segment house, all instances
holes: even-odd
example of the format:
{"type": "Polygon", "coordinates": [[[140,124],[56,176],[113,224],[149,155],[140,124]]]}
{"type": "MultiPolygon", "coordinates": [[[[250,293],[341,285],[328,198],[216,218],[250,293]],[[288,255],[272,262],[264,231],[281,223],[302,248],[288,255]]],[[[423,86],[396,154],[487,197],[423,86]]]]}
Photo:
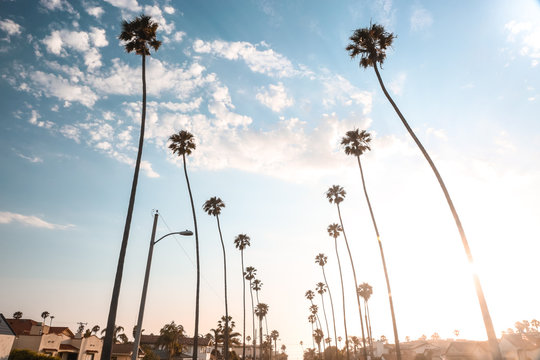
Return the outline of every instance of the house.
{"type": "Polygon", "coordinates": [[[400,348],[403,360],[413,360],[419,355],[424,355],[425,358],[430,359],[440,359],[441,351],[441,347],[432,342],[424,340],[417,340],[413,341],[400,343],[400,348]]]}
{"type": "Polygon", "coordinates": [[[491,354],[487,342],[483,341],[457,341],[450,343],[447,349],[442,356],[442,360],[491,360],[491,354]]]}
{"type": "Polygon", "coordinates": [[[0,315],[0,360],[7,360],[11,351],[15,337],[15,333],[1,312],[0,315]]]}
{"type": "MultiPolygon", "coordinates": [[[[147,347],[153,351],[161,359],[168,359],[168,351],[164,345],[158,345],[159,335],[149,334],[151,335],[141,335],[140,344],[142,348],[147,347]]],[[[209,345],[209,340],[205,338],[199,337],[198,342],[198,360],[210,360],[211,347],[209,345]]],[[[194,338],[188,337],[182,337],[180,340],[180,344],[182,347],[182,354],[177,358],[191,358],[193,353],[193,346],[194,338]]]]}
{"type": "MultiPolygon", "coordinates": [[[[131,360],[133,352],[133,345],[132,341],[127,343],[119,344],[113,344],[111,354],[111,360],[131,360]]],[[[143,350],[139,347],[137,357],[138,359],[142,359],[145,354],[143,350]]]]}
{"type": "Polygon", "coordinates": [[[533,360],[540,359],[540,333],[524,333],[522,334],[506,334],[502,336],[499,347],[503,356],[506,360],[533,360]]]}
{"type": "Polygon", "coordinates": [[[34,351],[40,353],[59,357],[63,360],[96,360],[100,358],[102,346],[102,340],[94,335],[87,337],[83,337],[81,333],[74,334],[68,327],[50,327],[39,322],[29,319],[7,319],[8,324],[13,330],[16,336],[11,349],[24,349],[34,351]]]}

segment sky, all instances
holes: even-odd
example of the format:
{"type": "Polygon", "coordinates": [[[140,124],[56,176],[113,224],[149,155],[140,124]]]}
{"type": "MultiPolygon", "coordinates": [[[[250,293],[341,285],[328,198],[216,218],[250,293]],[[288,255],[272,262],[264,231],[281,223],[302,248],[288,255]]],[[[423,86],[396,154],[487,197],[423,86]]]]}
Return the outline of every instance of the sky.
{"type": "MultiPolygon", "coordinates": [[[[159,209],[158,236],[194,227],[181,160],[167,149],[169,136],[183,129],[193,132],[197,146],[187,163],[199,223],[202,279],[200,333],[207,333],[224,313],[223,262],[216,221],[201,210],[205,200],[218,195],[226,204],[220,219],[226,245],[230,311],[240,332],[242,320],[242,287],[240,254],[232,242],[237,234],[249,234],[252,244],[245,252],[245,265],[257,267],[257,276],[263,283],[260,299],[269,305],[268,327],[277,329],[291,359],[301,359],[300,341],[311,345],[308,303],[303,294],[323,278],[314,256],[323,252],[329,257],[326,269],[336,311],[338,334],[344,337],[339,276],[333,240],[327,235],[326,226],[338,221],[336,208],[324,198],[330,185],[342,185],[347,193],[341,209],[359,280],[374,286],[370,306],[373,335],[394,340],[378,245],[369,216],[355,159],[345,155],[339,143],[346,130],[365,129],[372,134],[371,151],[362,157],[367,186],[378,224],[389,271],[400,339],[437,333],[450,339],[457,328],[461,338],[487,339],[470,271],[479,273],[497,335],[518,321],[539,318],[537,277],[540,248],[540,89],[540,4],[536,1],[429,2],[425,1],[241,1],[43,0],[30,2],[1,0],[0,5],[0,102],[3,114],[0,121],[0,311],[9,317],[17,310],[37,321],[45,309],[55,316],[53,324],[77,329],[77,322],[105,326],[127,208],[140,127],[141,93],[141,57],[126,53],[118,38],[122,22],[144,13],[156,20],[162,46],[147,59],[148,111],[142,167],[128,247],[117,320],[129,333],[136,321],[154,209],[159,209]],[[397,36],[380,72],[391,94],[438,166],[460,215],[475,259],[474,270],[469,266],[453,219],[435,177],[383,94],[372,69],[362,69],[344,50],[354,29],[369,26],[370,22],[381,24],[397,36]]],[[[193,335],[195,293],[194,238],[170,237],[156,245],[143,328],[153,334],[173,319],[193,335]]],[[[338,249],[343,269],[349,335],[360,335],[352,275],[343,240],[339,238],[338,249]]]]}

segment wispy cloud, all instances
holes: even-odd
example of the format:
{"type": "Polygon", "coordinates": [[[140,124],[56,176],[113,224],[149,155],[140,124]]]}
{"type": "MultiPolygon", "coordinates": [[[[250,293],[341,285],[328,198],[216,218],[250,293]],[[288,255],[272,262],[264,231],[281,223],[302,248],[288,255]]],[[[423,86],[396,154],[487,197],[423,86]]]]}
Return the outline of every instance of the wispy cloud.
{"type": "Polygon", "coordinates": [[[37,156],[28,156],[23,154],[15,149],[12,149],[15,154],[21,158],[26,160],[32,163],[42,163],[43,161],[43,159],[37,156]]]}
{"type": "Polygon", "coordinates": [[[534,67],[537,65],[540,58],[540,26],[529,22],[519,22],[514,20],[505,24],[505,29],[507,32],[507,41],[519,44],[519,54],[531,58],[531,66],[534,67]]]}
{"type": "Polygon", "coordinates": [[[390,82],[388,86],[392,92],[396,95],[402,95],[406,80],[407,76],[404,72],[399,74],[390,82]]]}
{"type": "Polygon", "coordinates": [[[21,26],[10,19],[3,19],[1,20],[0,21],[0,30],[4,31],[7,35],[6,36],[3,40],[10,42],[11,36],[21,35],[22,31],[22,27],[21,26]]]}
{"type": "Polygon", "coordinates": [[[268,89],[262,89],[260,92],[256,94],[256,99],[263,104],[275,112],[279,112],[285,108],[292,106],[294,102],[292,98],[288,96],[284,86],[281,82],[277,84],[270,84],[268,89]]]}
{"type": "Polygon", "coordinates": [[[53,230],[64,230],[68,229],[76,227],[72,224],[64,225],[54,224],[44,220],[39,217],[32,215],[25,215],[17,213],[9,212],[0,212],[0,224],[9,224],[15,222],[22,224],[26,226],[48,229],[53,230]]]}
{"type": "Polygon", "coordinates": [[[426,9],[422,7],[416,7],[413,11],[410,20],[410,24],[411,30],[416,31],[424,30],[429,27],[433,24],[433,18],[430,12],[426,9]]]}

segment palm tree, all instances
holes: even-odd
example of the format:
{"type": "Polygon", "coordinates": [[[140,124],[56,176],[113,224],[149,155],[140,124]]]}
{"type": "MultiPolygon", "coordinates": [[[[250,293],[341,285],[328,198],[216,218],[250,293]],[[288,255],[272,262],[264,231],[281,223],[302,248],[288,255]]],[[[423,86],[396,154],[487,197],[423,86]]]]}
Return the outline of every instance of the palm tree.
{"type": "Polygon", "coordinates": [[[218,342],[223,344],[223,351],[227,354],[232,345],[239,345],[239,341],[235,338],[241,335],[237,332],[232,332],[235,326],[235,322],[233,321],[231,316],[225,317],[227,316],[222,316],[218,323],[218,342]],[[224,326],[228,326],[227,328],[224,326]]]}
{"type": "MultiPolygon", "coordinates": [[[[113,336],[113,342],[115,343],[119,343],[121,340],[121,336],[124,331],[124,328],[121,326],[117,326],[115,325],[112,332],[113,336]]],[[[106,337],[107,332],[107,328],[106,328],[101,331],[102,336],[104,333],[105,335],[106,337]]]]}
{"type": "Polygon", "coordinates": [[[105,335],[101,357],[102,360],[110,360],[113,341],[113,335],[112,331],[116,320],[117,310],[125,257],[129,235],[131,222],[135,199],[144,140],[144,136],[146,112],[146,80],[145,57],[150,55],[149,47],[157,51],[162,42],[156,39],[157,23],[153,22],[149,16],[141,15],[130,22],[122,21],[122,31],[118,38],[124,42],[125,50],[130,54],[133,50],[137,55],[141,55],[142,63],[142,83],[143,87],[141,125],[138,149],[128,208],[120,251],[109,311],[107,326],[110,331],[105,335]]]}
{"type": "Polygon", "coordinates": [[[170,360],[175,354],[181,353],[182,347],[180,339],[184,337],[184,328],[181,324],[176,325],[174,321],[169,324],[164,325],[160,331],[160,335],[158,339],[158,345],[162,345],[166,347],[169,355],[168,359],[170,360]]]}
{"type": "Polygon", "coordinates": [[[14,311],[13,318],[16,319],[21,319],[23,315],[24,314],[20,311],[16,311],[15,313],[14,311]]]}
{"type": "Polygon", "coordinates": [[[255,307],[253,295],[252,281],[254,280],[257,271],[256,268],[252,267],[253,266],[248,266],[247,268],[246,266],[246,270],[244,273],[245,279],[249,281],[250,287],[251,304],[252,304],[251,308],[252,312],[252,322],[253,342],[253,355],[255,358],[257,340],[255,324],[255,307]]]}
{"type": "Polygon", "coordinates": [[[270,334],[270,338],[274,341],[274,352],[277,356],[277,341],[279,337],[280,334],[279,333],[277,330],[272,330],[270,334]]]}
{"type": "Polygon", "coordinates": [[[347,354],[347,360],[351,359],[350,358],[348,342],[348,336],[347,327],[346,314],[345,301],[344,288],[341,265],[337,245],[337,238],[343,230],[340,225],[334,223],[328,226],[327,230],[329,235],[334,238],[336,255],[338,261],[338,265],[340,276],[342,292],[343,317],[344,323],[345,338],[347,354]]]}
{"type": "MultiPolygon", "coordinates": [[[[226,254],[219,220],[219,216],[221,213],[221,209],[225,207],[224,202],[220,198],[216,197],[212,197],[203,204],[203,210],[208,214],[216,217],[218,229],[220,237],[222,247],[224,263],[224,277],[225,311],[225,329],[224,333],[225,339],[224,338],[225,344],[229,344],[228,337],[229,333],[228,318],[229,320],[228,311],[227,286],[226,254]]],[[[228,351],[226,348],[225,353],[225,360],[229,359],[228,351]]]]}
{"type": "Polygon", "coordinates": [[[262,360],[262,343],[263,335],[262,324],[262,320],[266,317],[269,308],[267,304],[263,303],[258,303],[255,309],[255,314],[258,316],[259,320],[259,333],[261,341],[261,347],[260,358],[258,359],[262,360]]]}
{"type": "Polygon", "coordinates": [[[373,290],[372,286],[367,283],[363,283],[357,287],[357,294],[364,299],[364,306],[366,321],[366,325],[368,340],[370,346],[371,352],[373,351],[372,346],[372,340],[371,342],[372,336],[371,325],[369,312],[369,308],[368,301],[372,294],[373,294],[373,290]]]}
{"type": "Polygon", "coordinates": [[[375,218],[368,195],[361,164],[360,157],[363,153],[370,150],[371,135],[364,130],[360,131],[357,129],[346,132],[348,133],[342,138],[341,145],[344,146],[344,150],[347,155],[356,156],[359,167],[364,192],[377,238],[383,266],[386,282],[393,327],[396,346],[396,353],[399,360],[401,359],[398,333],[393,303],[393,298],[383,249],[381,240],[375,218]]]}
{"type": "Polygon", "coordinates": [[[317,343],[319,354],[319,358],[322,360],[321,346],[321,342],[324,338],[324,335],[321,329],[315,329],[315,330],[313,333],[313,337],[316,343],[317,343]]]}
{"type": "Polygon", "coordinates": [[[340,203],[344,200],[346,193],[342,186],[337,185],[333,185],[326,191],[326,196],[330,203],[336,204],[339,219],[343,234],[351,265],[353,274],[354,286],[357,302],[360,319],[361,329],[362,334],[363,346],[364,359],[368,360],[367,359],[366,340],[365,342],[364,323],[362,317],[360,297],[357,292],[358,285],[355,268],[352,256],[345,231],[340,209],[340,203]]]}
{"type": "Polygon", "coordinates": [[[195,232],[196,254],[196,265],[197,269],[196,284],[195,324],[194,329],[193,351],[192,360],[197,360],[198,352],[198,336],[199,314],[200,281],[200,270],[199,247],[199,242],[197,222],[194,203],[187,172],[186,159],[186,155],[190,155],[196,148],[193,135],[187,131],[181,130],[178,134],[174,134],[168,139],[172,142],[169,146],[173,153],[182,157],[184,172],[189,193],[193,219],[195,232]]]}
{"type": "MultiPolygon", "coordinates": [[[[413,139],[428,162],[435,175],[444,194],[460,234],[466,255],[470,264],[473,265],[474,261],[472,255],[465,233],[458,215],[444,182],[431,158],[413,131],[397,106],[387,91],[379,72],[377,64],[382,65],[386,57],[386,51],[392,44],[395,37],[393,33],[386,32],[383,26],[376,24],[371,24],[369,28],[356,29],[353,34],[349,39],[352,41],[346,48],[351,58],[360,57],[359,65],[364,68],[373,67],[380,85],[383,92],[395,111],[410,135],[413,139]]],[[[483,318],[491,350],[492,356],[494,360],[498,360],[502,359],[495,332],[478,274],[473,272],[473,279],[483,318]]],[[[400,356],[399,347],[397,339],[397,331],[395,328],[396,344],[396,351],[400,360],[400,356]]]]}
{"type": "Polygon", "coordinates": [[[91,331],[94,335],[100,330],[100,326],[98,325],[96,325],[92,327],[91,331]]]}
{"type": "Polygon", "coordinates": [[[316,317],[312,314],[311,313],[308,317],[308,321],[311,325],[312,329],[312,336],[313,348],[315,348],[315,344],[314,329],[315,331],[314,325],[316,322],[316,317]]]}
{"type": "Polygon", "coordinates": [[[51,314],[47,311],[43,311],[45,312],[42,312],[41,316],[43,319],[43,326],[45,325],[46,317],[47,319],[50,315],[51,314]]]}
{"type": "Polygon", "coordinates": [[[242,360],[245,360],[245,344],[246,338],[245,334],[246,320],[246,307],[245,290],[244,267],[244,263],[243,252],[246,247],[250,246],[250,237],[245,234],[239,234],[234,241],[236,248],[240,250],[241,254],[242,275],[243,281],[242,279],[243,291],[243,331],[242,336],[243,334],[242,351],[242,360]]]}
{"type": "MultiPolygon", "coordinates": [[[[337,334],[335,320],[335,315],[334,310],[333,301],[330,289],[328,285],[327,279],[325,273],[324,267],[327,263],[327,256],[322,253],[319,253],[315,258],[315,263],[316,263],[321,266],[322,271],[326,286],[329,296],[331,305],[333,324],[334,335],[334,339],[337,339],[337,334]]],[[[337,346],[336,347],[336,359],[340,358],[339,357],[337,346]]],[[[331,344],[329,341],[329,345],[331,344]]]]}
{"type": "MultiPolygon", "coordinates": [[[[316,316],[318,324],[318,328],[322,331],[322,327],[321,323],[320,318],[318,315],[318,309],[317,305],[314,304],[313,299],[315,298],[315,294],[312,290],[308,290],[305,294],[305,297],[310,301],[311,305],[310,310],[312,314],[316,316]]],[[[323,342],[323,350],[325,350],[325,346],[323,342]]],[[[324,332],[323,335],[324,337],[324,332]]]]}
{"type": "MultiPolygon", "coordinates": [[[[321,295],[321,299],[323,310],[323,314],[324,314],[327,332],[328,337],[329,335],[329,330],[326,312],[325,309],[324,299],[323,294],[327,291],[326,286],[324,283],[320,282],[316,284],[316,291],[321,295]]],[[[322,343],[324,344],[326,341],[322,343]]]]}

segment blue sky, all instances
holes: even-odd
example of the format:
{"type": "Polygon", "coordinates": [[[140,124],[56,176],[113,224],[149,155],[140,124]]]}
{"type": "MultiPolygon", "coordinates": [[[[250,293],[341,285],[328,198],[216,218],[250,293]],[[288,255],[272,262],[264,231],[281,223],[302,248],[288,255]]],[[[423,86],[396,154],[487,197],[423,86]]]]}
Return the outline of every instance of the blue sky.
{"type": "MultiPolygon", "coordinates": [[[[540,9],[537,1],[479,1],[475,2],[309,1],[159,1],[121,0],[93,1],[0,1],[1,122],[0,231],[0,288],[0,310],[8,315],[18,310],[37,320],[44,309],[55,315],[55,323],[76,328],[76,321],[105,324],[127,204],[140,122],[140,57],[126,53],[117,39],[122,19],[130,19],[143,11],[159,23],[158,37],[164,44],[147,62],[148,116],[143,160],[117,322],[130,330],[135,323],[154,208],[160,210],[166,223],[160,221],[159,234],[192,227],[187,191],[180,163],[167,149],[167,137],[183,128],[195,134],[198,150],[187,160],[201,228],[203,278],[201,332],[209,332],[223,312],[221,254],[215,220],[202,212],[203,201],[219,195],[227,205],[221,219],[228,250],[231,312],[239,327],[241,320],[240,258],[232,239],[241,232],[252,236],[252,246],[246,252],[246,265],[255,265],[264,284],[261,298],[270,305],[269,327],[278,329],[293,358],[300,357],[299,341],[309,344],[308,303],[302,295],[322,278],[312,259],[321,251],[329,256],[328,269],[334,298],[340,293],[333,243],[326,233],[327,225],[337,220],[335,209],[323,198],[328,186],[339,183],[348,191],[342,212],[361,281],[375,286],[371,307],[375,336],[392,336],[380,259],[354,160],[344,155],[338,141],[348,129],[367,129],[374,136],[372,151],[364,157],[364,169],[387,255],[401,339],[439,332],[445,338],[458,328],[463,337],[483,339],[485,335],[462,245],[436,180],[380,90],[372,69],[362,70],[344,49],[353,30],[377,22],[398,35],[381,72],[388,89],[440,168],[464,223],[498,334],[519,320],[538,318],[538,290],[531,281],[537,271],[540,208],[539,114],[540,9]]],[[[156,248],[144,328],[156,333],[164,323],[174,320],[193,332],[194,276],[192,239],[163,240],[156,248]]],[[[358,334],[351,285],[346,306],[351,319],[349,334],[358,334]]],[[[345,283],[353,283],[346,260],[345,283]]]]}

